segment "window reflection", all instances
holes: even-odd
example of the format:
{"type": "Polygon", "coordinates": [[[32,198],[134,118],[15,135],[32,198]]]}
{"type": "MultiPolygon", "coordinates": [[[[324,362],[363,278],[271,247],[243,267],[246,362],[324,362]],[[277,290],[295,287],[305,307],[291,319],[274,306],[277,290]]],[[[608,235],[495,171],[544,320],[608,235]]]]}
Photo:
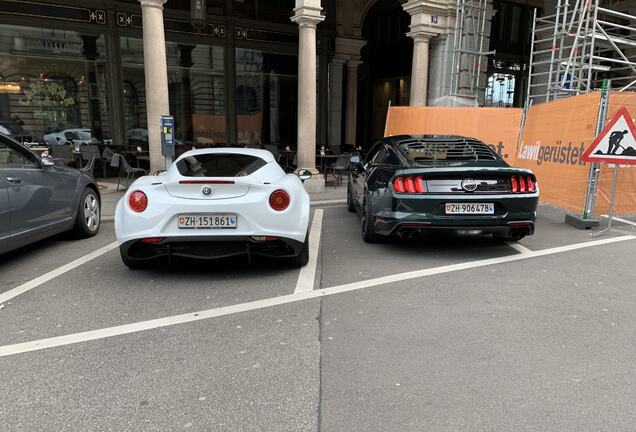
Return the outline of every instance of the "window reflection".
{"type": "Polygon", "coordinates": [[[245,146],[271,146],[277,148],[284,148],[295,146],[297,126],[297,56],[265,52],[260,50],[239,48],[236,51],[236,93],[238,144],[245,146]]]}
{"type": "Polygon", "coordinates": [[[0,28],[0,50],[8,50],[12,55],[0,55],[0,132],[30,146],[41,145],[51,146],[96,144],[102,146],[111,144],[110,126],[106,93],[104,42],[103,36],[89,36],[70,31],[5,25],[0,28]]]}
{"type": "MultiPolygon", "coordinates": [[[[166,47],[168,74],[170,112],[175,118],[175,134],[178,154],[193,147],[218,146],[227,145],[225,110],[224,48],[217,46],[182,44],[168,41],[166,47]]],[[[124,75],[124,108],[127,133],[127,147],[132,150],[139,147],[144,151],[148,149],[145,86],[143,63],[143,41],[139,39],[123,37],[121,41],[124,75]]]]}

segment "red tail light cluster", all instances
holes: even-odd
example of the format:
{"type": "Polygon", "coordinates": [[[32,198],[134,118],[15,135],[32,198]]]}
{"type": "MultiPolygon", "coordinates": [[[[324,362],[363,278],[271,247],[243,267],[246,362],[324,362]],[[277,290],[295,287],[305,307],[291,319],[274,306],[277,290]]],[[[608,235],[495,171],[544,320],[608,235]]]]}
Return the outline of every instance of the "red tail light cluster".
{"type": "Polygon", "coordinates": [[[392,184],[393,188],[396,193],[426,193],[426,191],[422,177],[423,176],[398,176],[393,180],[392,184]]]}
{"type": "Polygon", "coordinates": [[[139,191],[135,191],[130,194],[128,201],[130,208],[134,211],[138,213],[144,212],[147,207],[148,203],[147,196],[143,192],[139,191]]]}
{"type": "Polygon", "coordinates": [[[536,191],[536,185],[535,181],[532,176],[528,175],[513,175],[510,180],[511,182],[511,189],[512,193],[532,193],[536,191]]]}
{"type": "Polygon", "coordinates": [[[270,196],[269,201],[270,207],[276,211],[283,211],[289,207],[290,203],[290,198],[289,194],[285,191],[280,189],[273,192],[270,196]]]}

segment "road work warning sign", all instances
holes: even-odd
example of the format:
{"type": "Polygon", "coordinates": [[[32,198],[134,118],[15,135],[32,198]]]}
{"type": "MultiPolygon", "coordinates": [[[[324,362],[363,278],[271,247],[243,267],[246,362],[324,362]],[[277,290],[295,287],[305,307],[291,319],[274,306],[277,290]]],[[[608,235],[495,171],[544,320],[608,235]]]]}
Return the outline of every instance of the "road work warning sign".
{"type": "Polygon", "coordinates": [[[582,159],[588,162],[600,162],[624,164],[636,164],[636,127],[627,109],[624,107],[618,110],[616,114],[597,137],[583,155],[582,159]]]}

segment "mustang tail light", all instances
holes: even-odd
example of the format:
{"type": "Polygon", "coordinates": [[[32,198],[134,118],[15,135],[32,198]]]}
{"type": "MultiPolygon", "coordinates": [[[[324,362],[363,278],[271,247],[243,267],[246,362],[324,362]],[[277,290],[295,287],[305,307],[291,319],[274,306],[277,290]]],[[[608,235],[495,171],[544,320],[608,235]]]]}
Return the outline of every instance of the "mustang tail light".
{"type": "Polygon", "coordinates": [[[135,212],[139,213],[143,212],[147,208],[148,202],[147,196],[143,192],[136,190],[138,191],[133,191],[130,195],[128,200],[130,208],[135,212]]]}
{"type": "Polygon", "coordinates": [[[422,177],[423,176],[399,176],[394,179],[392,183],[393,189],[396,193],[406,193],[411,194],[422,193],[426,193],[426,191],[422,177]]]}
{"type": "Polygon", "coordinates": [[[511,189],[511,193],[532,193],[536,191],[536,182],[532,176],[528,175],[512,175],[510,179],[511,189]]]}
{"type": "Polygon", "coordinates": [[[275,191],[270,195],[269,199],[269,203],[271,208],[276,211],[283,211],[289,207],[291,201],[289,195],[285,190],[280,189],[275,191]]]}

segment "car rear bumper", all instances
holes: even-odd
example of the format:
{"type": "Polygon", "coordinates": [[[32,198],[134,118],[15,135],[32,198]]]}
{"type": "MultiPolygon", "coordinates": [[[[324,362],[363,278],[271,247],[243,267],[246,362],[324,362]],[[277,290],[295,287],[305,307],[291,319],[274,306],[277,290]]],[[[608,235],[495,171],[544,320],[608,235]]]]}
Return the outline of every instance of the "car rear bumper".
{"type": "Polygon", "coordinates": [[[228,257],[245,255],[250,256],[264,256],[276,258],[290,258],[299,254],[303,246],[302,242],[293,239],[277,237],[265,240],[250,236],[218,236],[214,237],[204,236],[181,236],[177,237],[167,237],[153,243],[144,243],[143,239],[130,240],[120,245],[120,253],[130,261],[145,262],[165,257],[169,260],[174,257],[201,259],[216,259],[228,257]]]}
{"type": "Polygon", "coordinates": [[[374,218],[376,233],[383,235],[399,235],[410,230],[444,229],[453,230],[478,231],[485,234],[493,234],[508,235],[521,232],[525,235],[530,235],[534,233],[536,216],[536,210],[538,203],[538,194],[524,196],[514,195],[475,195],[468,197],[464,194],[460,197],[446,195],[440,196],[394,197],[393,210],[386,210],[375,213],[374,218]],[[445,210],[445,203],[459,203],[457,202],[494,203],[495,211],[493,215],[446,215],[445,210]]]}

